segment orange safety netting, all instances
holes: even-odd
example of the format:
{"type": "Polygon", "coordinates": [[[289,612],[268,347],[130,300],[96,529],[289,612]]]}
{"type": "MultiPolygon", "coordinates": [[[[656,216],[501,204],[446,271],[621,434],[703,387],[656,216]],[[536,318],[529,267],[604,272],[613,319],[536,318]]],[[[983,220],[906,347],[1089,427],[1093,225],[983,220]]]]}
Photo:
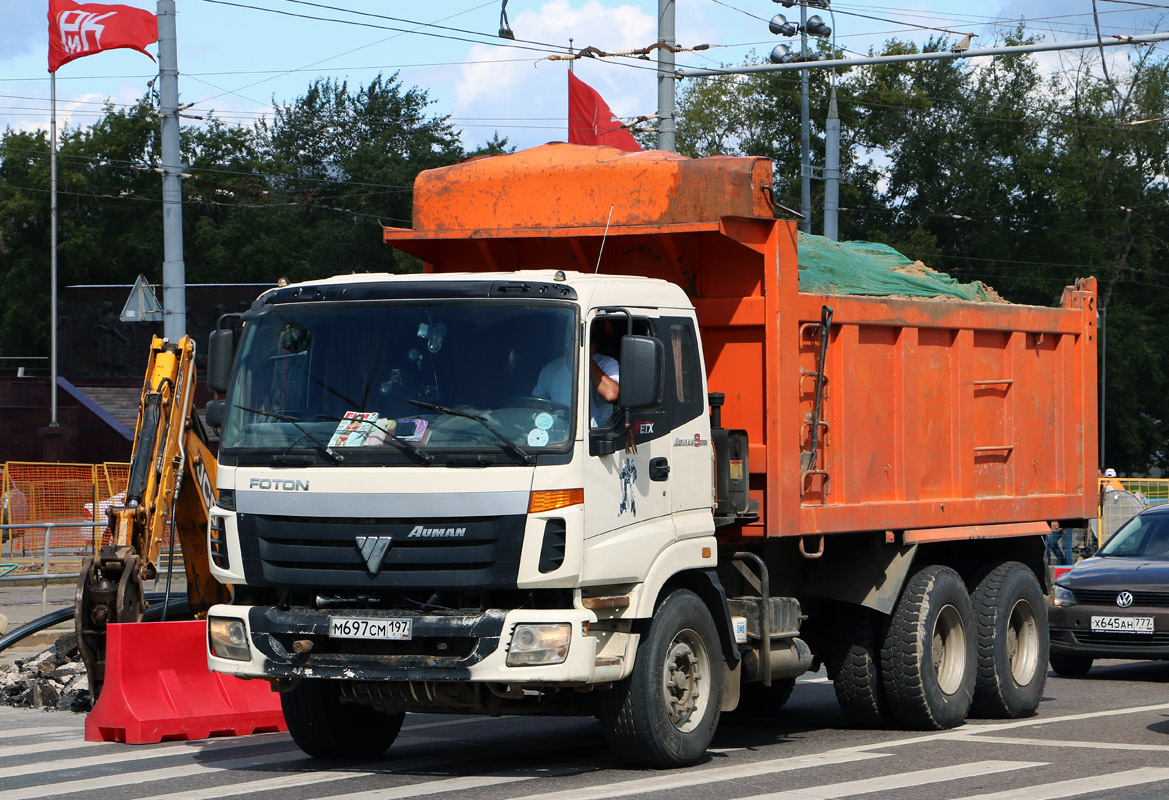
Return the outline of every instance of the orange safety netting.
{"type": "MultiPolygon", "coordinates": [[[[54,523],[49,540],[49,551],[64,554],[93,551],[100,544],[107,523],[105,511],[108,506],[121,501],[119,494],[125,490],[129,465],[121,463],[81,464],[6,462],[2,467],[1,487],[5,521],[10,524],[33,523],[54,523]]],[[[13,556],[43,553],[46,528],[10,528],[4,551],[13,556]]]]}

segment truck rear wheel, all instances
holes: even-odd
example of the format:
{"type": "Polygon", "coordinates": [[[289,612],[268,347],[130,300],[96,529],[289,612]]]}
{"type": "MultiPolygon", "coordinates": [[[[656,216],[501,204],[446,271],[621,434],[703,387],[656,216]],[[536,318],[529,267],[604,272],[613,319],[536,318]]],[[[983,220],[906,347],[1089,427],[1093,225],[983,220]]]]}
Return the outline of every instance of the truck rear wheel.
{"type": "Polygon", "coordinates": [[[404,719],[404,713],[385,713],[370,707],[341,701],[340,681],[319,679],[304,679],[294,688],[281,694],[281,705],[291,736],[301,750],[313,758],[332,759],[370,759],[382,756],[396,739],[404,719]]]}
{"type": "Polygon", "coordinates": [[[918,570],[907,583],[895,609],[881,647],[881,673],[891,712],[898,723],[909,729],[938,730],[954,727],[963,721],[971,705],[976,675],[976,638],[971,598],[961,578],[952,568],[932,564],[918,570]]]}
{"type": "Polygon", "coordinates": [[[615,685],[602,706],[600,715],[608,745],[616,756],[637,764],[658,768],[670,768],[692,765],[700,759],[711,741],[719,719],[722,697],[724,665],[718,648],[719,634],[705,605],[697,595],[687,590],[676,590],[667,596],[657,609],[648,634],[639,647],[631,676],[615,685]]]}
{"type": "Polygon", "coordinates": [[[1016,718],[1033,715],[1041,699],[1046,681],[1049,635],[1044,597],[1037,580],[1031,570],[1019,562],[1007,562],[998,565],[980,580],[972,596],[977,627],[978,667],[972,710],[972,716],[999,718],[1016,718]]]}
{"type": "Polygon", "coordinates": [[[843,652],[838,672],[834,681],[834,687],[839,707],[851,725],[858,728],[873,729],[889,727],[891,720],[879,671],[880,653],[880,640],[878,622],[874,615],[863,612],[846,624],[839,645],[843,652]]]}

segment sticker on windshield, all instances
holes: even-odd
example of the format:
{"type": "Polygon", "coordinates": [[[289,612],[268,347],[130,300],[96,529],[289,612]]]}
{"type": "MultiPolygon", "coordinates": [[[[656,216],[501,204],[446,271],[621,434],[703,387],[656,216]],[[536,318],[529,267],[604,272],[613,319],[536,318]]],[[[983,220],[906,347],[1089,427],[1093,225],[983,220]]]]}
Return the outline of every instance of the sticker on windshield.
{"type": "Polygon", "coordinates": [[[364,444],[379,416],[377,412],[363,412],[347,411],[344,415],[344,419],[340,421],[329,442],[329,447],[358,447],[364,444]]]}
{"type": "Polygon", "coordinates": [[[552,428],[554,421],[552,415],[547,412],[540,412],[535,416],[534,423],[536,428],[540,430],[546,431],[552,428]]]}
{"type": "Polygon", "coordinates": [[[541,447],[546,446],[549,440],[548,430],[536,428],[529,431],[527,438],[527,444],[532,447],[541,447]]]}

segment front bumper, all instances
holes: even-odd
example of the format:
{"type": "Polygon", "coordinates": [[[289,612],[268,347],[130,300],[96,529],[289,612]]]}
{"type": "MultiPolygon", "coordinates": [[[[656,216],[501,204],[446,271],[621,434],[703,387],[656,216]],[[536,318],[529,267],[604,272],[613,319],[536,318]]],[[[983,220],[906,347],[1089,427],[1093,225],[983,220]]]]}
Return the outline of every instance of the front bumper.
{"type": "MultiPolygon", "coordinates": [[[[572,609],[532,610],[490,610],[479,613],[424,614],[415,612],[290,610],[285,612],[276,608],[220,605],[211,608],[208,616],[243,620],[247,628],[251,659],[245,662],[219,658],[208,652],[209,669],[239,676],[271,679],[307,677],[367,681],[473,681],[514,683],[587,683],[616,679],[609,657],[598,666],[598,651],[604,643],[585,631],[597,619],[592,611],[572,609]],[[571,640],[565,661],[560,664],[512,667],[506,665],[507,649],[517,623],[570,623],[571,640]],[[335,639],[328,636],[330,616],[372,618],[411,617],[413,634],[409,641],[335,639]],[[293,641],[312,642],[311,650],[303,655],[293,652],[293,641]]],[[[637,637],[630,637],[626,646],[633,647],[637,637]]],[[[617,642],[609,641],[608,652],[617,642]]]]}
{"type": "Polygon", "coordinates": [[[1129,607],[1121,611],[1115,606],[1078,604],[1065,607],[1052,606],[1049,610],[1050,648],[1053,653],[1100,658],[1160,660],[1169,658],[1169,608],[1129,607]],[[1090,619],[1094,616],[1154,617],[1154,633],[1116,633],[1092,632],[1090,619]]]}

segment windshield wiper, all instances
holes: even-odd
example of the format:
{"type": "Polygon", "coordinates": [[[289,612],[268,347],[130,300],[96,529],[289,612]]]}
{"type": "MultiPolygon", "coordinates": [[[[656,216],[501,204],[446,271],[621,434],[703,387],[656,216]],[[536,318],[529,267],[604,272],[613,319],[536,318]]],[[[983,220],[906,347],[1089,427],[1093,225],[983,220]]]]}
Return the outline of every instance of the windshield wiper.
{"type": "Polygon", "coordinates": [[[385,441],[418,457],[425,463],[429,465],[433,462],[434,456],[424,450],[413,443],[397,437],[391,432],[387,432],[385,441]]]}
{"type": "Polygon", "coordinates": [[[531,464],[533,459],[530,454],[525,451],[490,424],[484,417],[460,411],[447,407],[415,399],[410,399],[406,401],[413,405],[458,417],[462,417],[476,421],[497,438],[519,462],[525,465],[531,464]]]}
{"type": "Polygon", "coordinates": [[[328,458],[332,463],[337,464],[343,463],[344,456],[336,452],[300,424],[301,420],[292,416],[250,408],[237,404],[232,404],[237,408],[243,411],[268,417],[291,423],[319,448],[328,458]]]}

